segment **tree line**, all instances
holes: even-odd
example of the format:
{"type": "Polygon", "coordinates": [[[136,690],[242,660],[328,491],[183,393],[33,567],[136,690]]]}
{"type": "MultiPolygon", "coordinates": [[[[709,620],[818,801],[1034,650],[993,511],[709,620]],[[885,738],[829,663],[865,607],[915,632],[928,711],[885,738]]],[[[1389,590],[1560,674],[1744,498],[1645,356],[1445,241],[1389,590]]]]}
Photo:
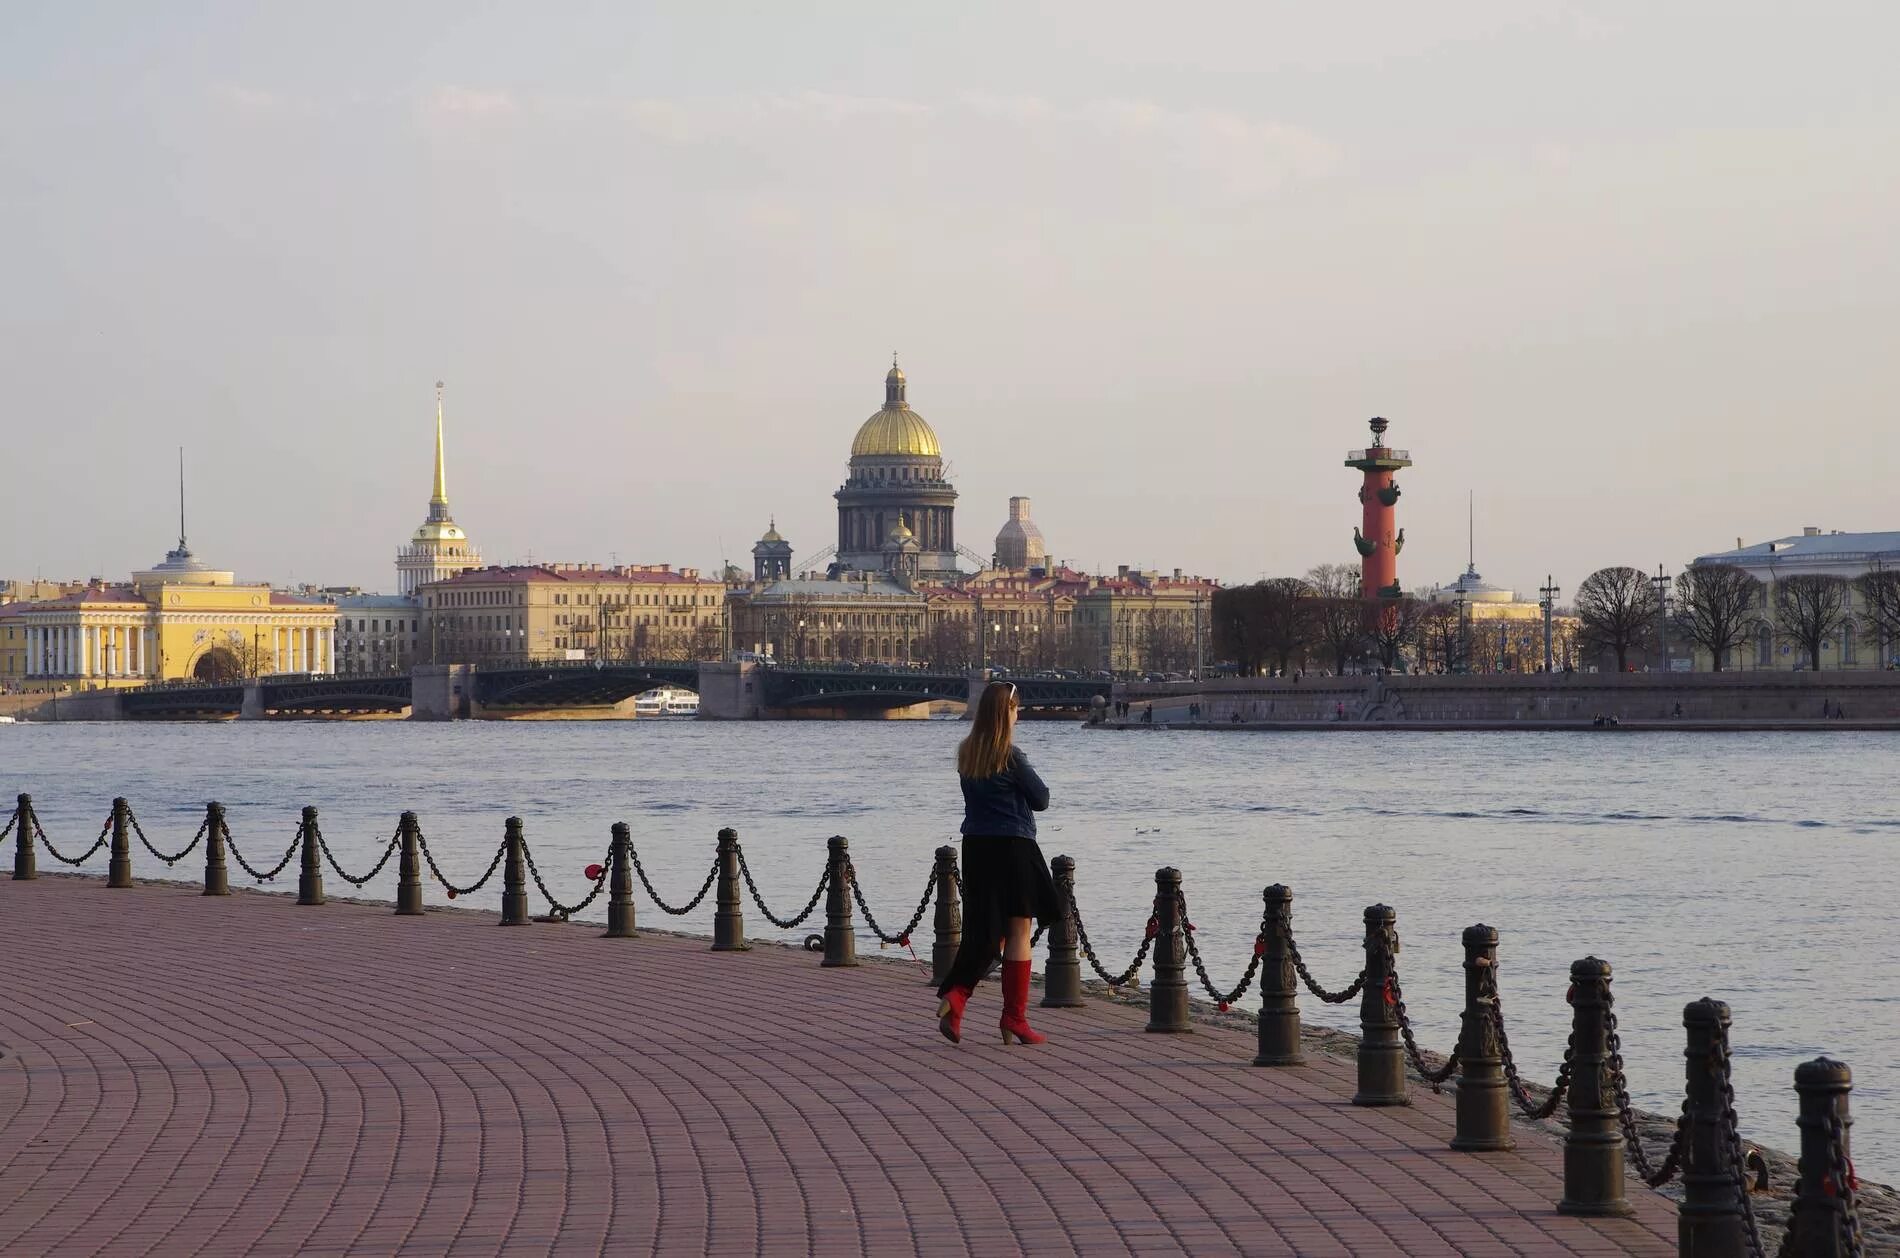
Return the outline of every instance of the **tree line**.
{"type": "MultiPolygon", "coordinates": [[[[1579,585],[1574,603],[1575,641],[1561,631],[1553,645],[1553,666],[1568,667],[1580,659],[1624,671],[1639,651],[1647,659],[1664,635],[1705,651],[1717,671],[1734,666],[1737,654],[1767,625],[1775,643],[1796,646],[1808,667],[1818,667],[1825,642],[1845,641],[1850,632],[1874,647],[1883,663],[1900,637],[1900,570],[1875,569],[1855,579],[1813,574],[1788,575],[1768,587],[1744,570],[1727,564],[1689,567],[1674,578],[1667,604],[1653,577],[1631,566],[1609,566],[1592,573],[1579,585]]],[[[1475,627],[1456,604],[1415,596],[1364,600],[1356,567],[1327,563],[1296,577],[1278,577],[1220,590],[1212,600],[1214,653],[1248,676],[1310,668],[1344,672],[1355,666],[1424,671],[1531,670],[1542,665],[1542,624],[1535,619],[1487,620],[1475,627]]]]}

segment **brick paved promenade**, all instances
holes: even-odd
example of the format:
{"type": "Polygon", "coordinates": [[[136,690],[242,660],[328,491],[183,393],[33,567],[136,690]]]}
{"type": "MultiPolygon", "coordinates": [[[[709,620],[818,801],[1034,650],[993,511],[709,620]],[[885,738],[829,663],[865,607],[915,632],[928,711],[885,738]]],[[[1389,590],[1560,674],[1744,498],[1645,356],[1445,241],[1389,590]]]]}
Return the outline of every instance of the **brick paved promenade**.
{"type": "Polygon", "coordinates": [[[1251,1038],[1219,1029],[1186,1036],[1144,1035],[1140,1011],[1096,1001],[1083,1010],[1031,1010],[1050,1045],[1006,1050],[992,1038],[998,993],[980,990],[961,1048],[938,1038],[921,970],[886,964],[822,971],[813,955],[763,945],[746,955],[712,954],[699,939],[606,940],[582,924],[504,929],[481,913],[396,917],[383,908],[337,904],[306,908],[255,893],[210,900],[185,887],[107,891],[98,879],[1,880],[0,1254],[819,1253],[1571,1254],[1674,1253],[1673,1207],[1632,1184],[1635,1221],[1559,1218],[1559,1150],[1527,1130],[1516,1154],[1451,1154],[1451,1105],[1425,1091],[1411,1110],[1352,1108],[1351,1063],[1320,1057],[1305,1069],[1250,1069],[1251,1038]]]}

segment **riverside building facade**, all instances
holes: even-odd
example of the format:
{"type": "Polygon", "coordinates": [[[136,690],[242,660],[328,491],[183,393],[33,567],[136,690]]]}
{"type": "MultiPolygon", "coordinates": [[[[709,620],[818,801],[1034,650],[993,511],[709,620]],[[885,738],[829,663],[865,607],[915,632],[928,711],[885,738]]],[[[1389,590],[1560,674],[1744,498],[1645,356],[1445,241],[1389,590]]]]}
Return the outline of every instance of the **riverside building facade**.
{"type": "MultiPolygon", "coordinates": [[[[1900,532],[1846,532],[1809,526],[1800,533],[1746,546],[1739,537],[1736,548],[1697,556],[1691,566],[1726,565],[1740,568],[1760,582],[1748,644],[1732,653],[1727,667],[1766,669],[1873,669],[1893,666],[1900,653],[1894,641],[1879,634],[1876,619],[1854,582],[1874,572],[1900,572],[1900,532]],[[1808,660],[1806,649],[1777,623],[1775,586],[1790,577],[1808,575],[1838,578],[1844,582],[1839,620],[1823,641],[1820,660],[1808,660]]],[[[1695,666],[1699,671],[1713,666],[1706,650],[1697,649],[1695,666]]]]}
{"type": "Polygon", "coordinates": [[[417,646],[419,655],[434,662],[519,665],[539,662],[592,660],[612,661],[717,660],[725,654],[725,585],[695,570],[663,564],[602,566],[588,562],[473,568],[419,589],[422,625],[417,646]]]}

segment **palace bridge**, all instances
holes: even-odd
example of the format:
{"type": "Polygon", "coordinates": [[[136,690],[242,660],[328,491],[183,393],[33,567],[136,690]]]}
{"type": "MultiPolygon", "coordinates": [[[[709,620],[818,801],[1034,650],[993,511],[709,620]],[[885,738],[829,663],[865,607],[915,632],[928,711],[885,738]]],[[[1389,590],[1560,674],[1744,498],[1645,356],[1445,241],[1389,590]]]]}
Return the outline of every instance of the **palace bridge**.
{"type": "MultiPolygon", "coordinates": [[[[651,662],[567,662],[508,667],[420,665],[409,674],[312,676],[278,675],[231,683],[176,683],[63,697],[61,707],[100,708],[67,719],[158,719],[402,713],[437,719],[615,706],[656,687],[677,687],[701,694],[701,715],[714,720],[884,715],[942,701],[968,704],[991,681],[989,672],[820,665],[803,667],[655,661],[651,662]]],[[[1107,699],[1112,684],[1106,679],[1010,678],[1025,710],[1086,710],[1097,696],[1107,699]]]]}

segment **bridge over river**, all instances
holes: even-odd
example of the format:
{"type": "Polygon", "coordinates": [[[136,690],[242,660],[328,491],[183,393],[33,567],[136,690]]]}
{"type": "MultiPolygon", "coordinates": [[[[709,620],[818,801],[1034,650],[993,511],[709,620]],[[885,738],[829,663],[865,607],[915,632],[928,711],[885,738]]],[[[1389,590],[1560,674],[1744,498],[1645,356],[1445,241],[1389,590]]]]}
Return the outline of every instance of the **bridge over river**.
{"type": "MultiPolygon", "coordinates": [[[[274,675],[243,682],[170,684],[65,697],[35,715],[49,719],[161,719],[380,714],[449,719],[612,708],[659,686],[687,689],[700,694],[703,719],[764,719],[922,715],[936,702],[970,703],[992,679],[987,671],[855,668],[843,666],[792,667],[669,661],[546,664],[518,667],[423,665],[406,674],[317,676],[274,675]]],[[[1097,696],[1107,699],[1111,684],[1104,679],[1012,678],[1025,709],[1086,711],[1097,696]]]]}

